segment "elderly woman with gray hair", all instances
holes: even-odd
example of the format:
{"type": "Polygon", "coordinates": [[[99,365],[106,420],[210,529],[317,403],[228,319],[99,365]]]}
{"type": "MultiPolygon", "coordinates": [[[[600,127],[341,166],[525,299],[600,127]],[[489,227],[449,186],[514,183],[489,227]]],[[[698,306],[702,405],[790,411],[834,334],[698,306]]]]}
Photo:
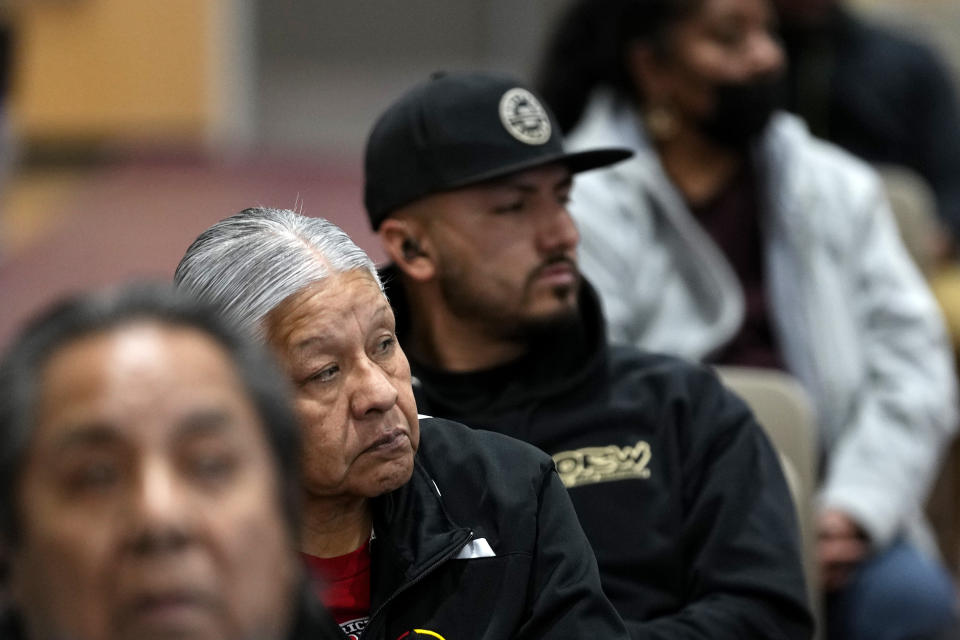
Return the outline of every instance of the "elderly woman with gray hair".
{"type": "Polygon", "coordinates": [[[471,430],[454,422],[417,416],[408,363],[395,337],[394,317],[372,260],[334,223],[284,210],[249,209],[213,225],[193,242],[176,270],[175,281],[181,287],[218,305],[228,317],[269,344],[294,384],[296,409],[303,435],[303,519],[300,550],[316,577],[321,597],[348,635],[369,638],[532,638],[627,637],[626,629],[601,591],[596,562],[550,458],[529,445],[495,434],[471,430]]]}

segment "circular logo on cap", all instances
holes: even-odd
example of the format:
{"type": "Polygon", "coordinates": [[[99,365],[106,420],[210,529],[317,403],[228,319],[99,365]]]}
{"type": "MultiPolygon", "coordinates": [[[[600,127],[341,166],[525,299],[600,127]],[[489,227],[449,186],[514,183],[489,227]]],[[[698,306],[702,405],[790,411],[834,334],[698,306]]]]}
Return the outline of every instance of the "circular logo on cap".
{"type": "Polygon", "coordinates": [[[549,117],[545,109],[531,92],[522,88],[513,88],[504,93],[500,101],[499,110],[501,121],[508,132],[517,139],[525,143],[533,145],[545,144],[551,137],[551,126],[549,117]]]}

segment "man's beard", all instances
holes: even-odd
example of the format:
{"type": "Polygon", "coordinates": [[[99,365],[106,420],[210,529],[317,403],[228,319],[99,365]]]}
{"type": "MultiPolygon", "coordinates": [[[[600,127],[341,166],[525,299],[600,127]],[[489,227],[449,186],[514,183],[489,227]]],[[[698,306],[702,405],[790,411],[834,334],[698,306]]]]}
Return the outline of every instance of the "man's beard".
{"type": "MultiPolygon", "coordinates": [[[[502,339],[519,342],[536,342],[566,333],[580,325],[580,314],[576,299],[579,289],[579,278],[575,285],[557,287],[552,291],[558,300],[573,298],[572,302],[559,308],[552,313],[525,318],[520,311],[525,300],[513,300],[516,304],[505,307],[493,304],[476,290],[467,286],[469,280],[458,266],[453,268],[453,261],[446,261],[439,280],[440,290],[446,305],[453,315],[481,327],[484,332],[502,339]]],[[[526,298],[539,269],[530,274],[521,293],[526,298]]],[[[547,261],[543,266],[548,266],[569,259],[564,258],[547,261]]]]}

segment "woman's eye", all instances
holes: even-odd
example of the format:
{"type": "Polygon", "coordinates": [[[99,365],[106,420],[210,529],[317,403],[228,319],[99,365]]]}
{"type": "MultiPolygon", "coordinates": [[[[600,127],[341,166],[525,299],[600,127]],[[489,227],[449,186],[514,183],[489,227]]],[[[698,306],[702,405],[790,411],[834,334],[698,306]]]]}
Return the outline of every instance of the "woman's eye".
{"type": "Polygon", "coordinates": [[[237,467],[236,460],[233,456],[225,455],[199,455],[190,461],[190,471],[193,476],[203,480],[215,480],[229,476],[237,467]]]}
{"type": "Polygon", "coordinates": [[[713,29],[713,36],[716,41],[725,46],[731,47],[739,45],[745,38],[745,34],[744,30],[735,26],[726,26],[713,29]]]}
{"type": "Polygon", "coordinates": [[[334,378],[339,371],[339,366],[333,365],[322,369],[310,375],[305,381],[305,383],[314,382],[319,382],[321,383],[328,382],[334,378]]]}
{"type": "Polygon", "coordinates": [[[107,489],[117,483],[120,477],[120,470],[114,463],[90,463],[80,467],[69,474],[69,481],[72,489],[79,491],[99,491],[107,489]]]}
{"type": "Polygon", "coordinates": [[[392,349],[396,342],[395,338],[391,336],[383,339],[378,343],[378,351],[381,353],[388,353],[392,349]]]}

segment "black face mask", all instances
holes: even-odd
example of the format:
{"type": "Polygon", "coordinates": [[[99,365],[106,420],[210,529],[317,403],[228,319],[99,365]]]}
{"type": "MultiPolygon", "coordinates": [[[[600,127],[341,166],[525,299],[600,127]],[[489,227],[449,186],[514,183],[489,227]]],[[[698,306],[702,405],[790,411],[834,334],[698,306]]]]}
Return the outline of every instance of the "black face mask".
{"type": "Polygon", "coordinates": [[[739,149],[745,148],[759,136],[765,128],[774,112],[784,104],[784,87],[782,75],[764,77],[747,83],[728,83],[715,85],[715,102],[713,112],[699,123],[700,130],[714,142],[724,147],[739,149]]]}

